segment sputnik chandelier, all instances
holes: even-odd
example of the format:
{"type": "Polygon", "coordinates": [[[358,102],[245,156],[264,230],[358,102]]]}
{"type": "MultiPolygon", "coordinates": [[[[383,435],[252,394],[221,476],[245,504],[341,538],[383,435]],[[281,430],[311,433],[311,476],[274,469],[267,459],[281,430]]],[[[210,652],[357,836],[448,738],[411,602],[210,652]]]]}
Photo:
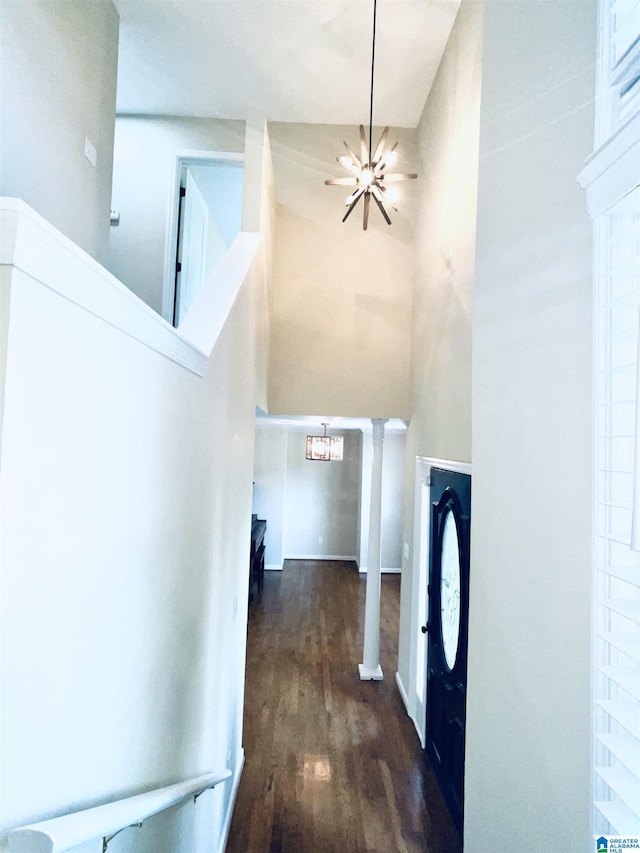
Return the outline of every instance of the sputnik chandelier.
{"type": "Polygon", "coordinates": [[[396,161],[397,142],[390,148],[385,149],[389,128],[385,127],[374,152],[372,145],[373,106],[375,51],[376,25],[376,10],[377,0],[373,2],[373,34],[371,72],[369,131],[368,146],[363,125],[359,125],[360,141],[360,157],[356,156],[345,140],[343,143],[348,153],[337,158],[338,162],[350,173],[349,177],[325,180],[325,185],[349,186],[355,188],[344,204],[348,208],[341,222],[345,222],[362,197],[363,199],[363,230],[367,230],[371,197],[375,202],[388,225],[392,224],[385,205],[389,205],[397,212],[396,204],[398,197],[396,188],[386,186],[391,183],[418,178],[416,173],[388,173],[384,170],[396,161]]]}

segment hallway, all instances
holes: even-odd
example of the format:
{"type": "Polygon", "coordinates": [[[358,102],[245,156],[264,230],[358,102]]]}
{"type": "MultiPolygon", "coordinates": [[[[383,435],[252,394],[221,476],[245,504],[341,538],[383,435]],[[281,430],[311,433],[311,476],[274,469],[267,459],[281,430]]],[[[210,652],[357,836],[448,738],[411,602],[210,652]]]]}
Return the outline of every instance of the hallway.
{"type": "Polygon", "coordinates": [[[385,678],[382,682],[360,682],[357,666],[361,660],[365,583],[351,562],[287,560],[283,572],[267,572],[261,600],[252,607],[249,618],[244,733],[246,757],[226,853],[349,853],[356,851],[391,853],[460,853],[460,846],[432,773],[423,766],[422,750],[395,683],[399,610],[400,576],[387,574],[382,580],[381,640],[380,659],[385,678]]]}

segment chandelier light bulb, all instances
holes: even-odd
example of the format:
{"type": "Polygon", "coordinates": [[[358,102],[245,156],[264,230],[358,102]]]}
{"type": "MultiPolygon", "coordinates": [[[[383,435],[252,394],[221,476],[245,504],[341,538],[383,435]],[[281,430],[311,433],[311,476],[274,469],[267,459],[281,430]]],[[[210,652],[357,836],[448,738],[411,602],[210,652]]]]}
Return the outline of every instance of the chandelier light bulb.
{"type": "Polygon", "coordinates": [[[364,168],[360,175],[359,181],[361,185],[368,186],[372,184],[374,180],[374,175],[370,168],[364,168]]]}
{"type": "Polygon", "coordinates": [[[400,191],[396,186],[392,186],[385,190],[385,201],[388,201],[393,207],[400,199],[400,191]]]}

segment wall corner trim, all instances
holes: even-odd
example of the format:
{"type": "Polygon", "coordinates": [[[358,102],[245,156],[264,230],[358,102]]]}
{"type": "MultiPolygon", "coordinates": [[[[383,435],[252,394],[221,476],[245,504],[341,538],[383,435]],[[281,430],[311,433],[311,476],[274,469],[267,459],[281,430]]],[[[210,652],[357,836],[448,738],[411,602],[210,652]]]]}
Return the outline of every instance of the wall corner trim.
{"type": "Polygon", "coordinates": [[[408,716],[410,716],[408,696],[406,690],[399,672],[396,671],[395,676],[395,680],[403,702],[406,711],[408,716]]]}

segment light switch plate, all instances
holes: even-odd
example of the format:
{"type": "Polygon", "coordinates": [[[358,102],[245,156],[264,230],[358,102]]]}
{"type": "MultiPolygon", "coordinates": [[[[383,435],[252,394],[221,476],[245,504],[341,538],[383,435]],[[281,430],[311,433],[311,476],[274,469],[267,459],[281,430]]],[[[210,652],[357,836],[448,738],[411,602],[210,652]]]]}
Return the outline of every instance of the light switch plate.
{"type": "Polygon", "coordinates": [[[85,135],[84,155],[94,168],[96,167],[97,158],[97,154],[96,149],[92,142],[85,135]]]}

